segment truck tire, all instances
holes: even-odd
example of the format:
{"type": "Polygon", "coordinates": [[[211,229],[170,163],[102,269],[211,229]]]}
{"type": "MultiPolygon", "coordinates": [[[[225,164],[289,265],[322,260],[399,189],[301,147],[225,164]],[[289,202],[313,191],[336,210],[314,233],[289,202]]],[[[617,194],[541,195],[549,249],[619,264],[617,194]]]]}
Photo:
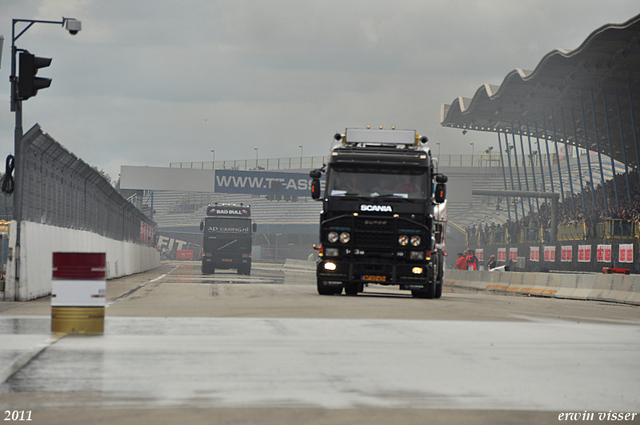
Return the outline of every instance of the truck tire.
{"type": "Polygon", "coordinates": [[[443,286],[443,282],[441,281],[435,283],[435,291],[434,298],[437,299],[441,298],[442,294],[443,286]]]}
{"type": "Polygon", "coordinates": [[[344,285],[346,295],[354,296],[361,292],[363,292],[364,288],[364,284],[362,283],[349,283],[344,285]]]}
{"type": "Polygon", "coordinates": [[[342,286],[340,286],[326,285],[321,279],[317,279],[317,289],[319,294],[322,295],[332,295],[341,294],[342,290],[342,286]]]}
{"type": "Polygon", "coordinates": [[[215,270],[213,267],[214,266],[207,266],[203,264],[201,270],[202,270],[202,274],[214,274],[215,270]]]}
{"type": "Polygon", "coordinates": [[[245,275],[249,276],[251,271],[251,266],[249,265],[242,265],[237,269],[237,273],[241,275],[245,275]]]}
{"type": "Polygon", "coordinates": [[[432,299],[436,296],[436,282],[428,282],[425,289],[417,290],[411,290],[413,298],[432,299]]]}
{"type": "Polygon", "coordinates": [[[443,256],[441,252],[439,252],[437,258],[437,264],[436,262],[437,268],[435,282],[435,291],[434,298],[438,299],[441,298],[442,294],[443,287],[444,269],[443,256]]]}

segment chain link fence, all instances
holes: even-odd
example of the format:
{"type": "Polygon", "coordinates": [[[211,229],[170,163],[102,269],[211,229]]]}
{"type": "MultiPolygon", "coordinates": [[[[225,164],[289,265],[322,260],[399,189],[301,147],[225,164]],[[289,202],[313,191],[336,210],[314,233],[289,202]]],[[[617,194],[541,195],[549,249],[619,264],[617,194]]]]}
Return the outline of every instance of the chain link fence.
{"type": "Polygon", "coordinates": [[[114,240],[143,244],[153,243],[155,223],[119,194],[117,190],[97,171],[67,150],[47,134],[36,124],[22,139],[22,154],[23,184],[17,181],[16,190],[21,190],[21,220],[66,228],[89,231],[114,240]]]}

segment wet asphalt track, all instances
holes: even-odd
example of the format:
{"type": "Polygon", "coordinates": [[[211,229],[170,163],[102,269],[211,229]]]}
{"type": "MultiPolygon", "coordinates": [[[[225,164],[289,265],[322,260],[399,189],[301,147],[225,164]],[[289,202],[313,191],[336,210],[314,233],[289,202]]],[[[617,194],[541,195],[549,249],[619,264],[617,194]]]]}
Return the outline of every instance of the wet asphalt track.
{"type": "MultiPolygon", "coordinates": [[[[22,304],[6,303],[0,306],[0,369],[7,375],[6,364],[17,364],[15,372],[0,385],[0,407],[47,412],[48,421],[33,423],[53,423],[50,408],[102,412],[114,407],[146,411],[151,419],[159,409],[171,412],[181,409],[246,412],[247,423],[258,423],[257,409],[269,409],[282,422],[282,410],[315,412],[302,422],[319,423],[324,416],[316,412],[343,412],[344,416],[360,410],[363,421],[374,409],[395,422],[422,412],[441,413],[445,421],[474,412],[482,424],[529,414],[519,423],[550,423],[562,411],[631,412],[640,409],[640,310],[635,307],[596,303],[446,292],[441,300],[415,300],[399,292],[374,286],[358,297],[323,297],[316,295],[311,272],[256,265],[250,278],[226,272],[204,277],[193,264],[168,264],[161,270],[109,283],[105,334],[96,336],[51,336],[46,299],[22,304]]],[[[129,423],[112,417],[107,423],[129,423]]]]}

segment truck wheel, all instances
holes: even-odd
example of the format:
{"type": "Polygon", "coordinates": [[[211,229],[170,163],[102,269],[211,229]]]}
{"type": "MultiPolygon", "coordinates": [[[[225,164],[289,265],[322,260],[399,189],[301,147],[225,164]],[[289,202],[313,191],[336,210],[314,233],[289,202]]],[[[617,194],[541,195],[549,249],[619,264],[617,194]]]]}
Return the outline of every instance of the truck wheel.
{"type": "Polygon", "coordinates": [[[435,291],[434,298],[438,299],[441,298],[442,294],[443,287],[443,283],[442,281],[438,281],[435,285],[435,291]]]}
{"type": "Polygon", "coordinates": [[[237,269],[237,273],[241,275],[250,275],[251,267],[248,265],[242,265],[237,269]]]}
{"type": "Polygon", "coordinates": [[[435,291],[434,298],[439,299],[442,295],[444,275],[444,266],[443,257],[441,252],[439,252],[437,258],[437,271],[435,281],[435,291]]]}
{"type": "Polygon", "coordinates": [[[344,285],[346,295],[354,296],[358,294],[359,292],[363,292],[365,286],[361,283],[349,283],[344,285]]]}
{"type": "Polygon", "coordinates": [[[427,287],[425,289],[417,290],[412,290],[412,296],[415,298],[429,299],[433,299],[435,297],[436,293],[436,283],[434,282],[431,282],[427,283],[427,287]]]}
{"type": "Polygon", "coordinates": [[[203,274],[214,274],[215,270],[212,266],[210,266],[202,265],[202,269],[201,269],[203,274]]]}

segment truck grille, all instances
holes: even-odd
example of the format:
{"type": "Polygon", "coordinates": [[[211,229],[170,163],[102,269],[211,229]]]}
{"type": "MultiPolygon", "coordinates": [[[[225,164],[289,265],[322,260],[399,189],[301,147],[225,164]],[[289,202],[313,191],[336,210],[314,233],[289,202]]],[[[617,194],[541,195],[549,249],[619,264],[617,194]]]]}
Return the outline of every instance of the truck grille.
{"type": "Polygon", "coordinates": [[[398,236],[402,234],[410,236],[417,235],[426,240],[426,227],[409,219],[386,216],[350,216],[345,215],[328,220],[323,226],[322,238],[324,242],[328,231],[348,231],[351,235],[350,247],[355,251],[364,251],[366,257],[386,258],[392,262],[398,247],[398,236]]]}
{"type": "Polygon", "coordinates": [[[375,247],[392,249],[396,247],[397,241],[396,241],[393,233],[383,232],[376,233],[356,231],[354,243],[355,247],[358,248],[375,247]]]}

